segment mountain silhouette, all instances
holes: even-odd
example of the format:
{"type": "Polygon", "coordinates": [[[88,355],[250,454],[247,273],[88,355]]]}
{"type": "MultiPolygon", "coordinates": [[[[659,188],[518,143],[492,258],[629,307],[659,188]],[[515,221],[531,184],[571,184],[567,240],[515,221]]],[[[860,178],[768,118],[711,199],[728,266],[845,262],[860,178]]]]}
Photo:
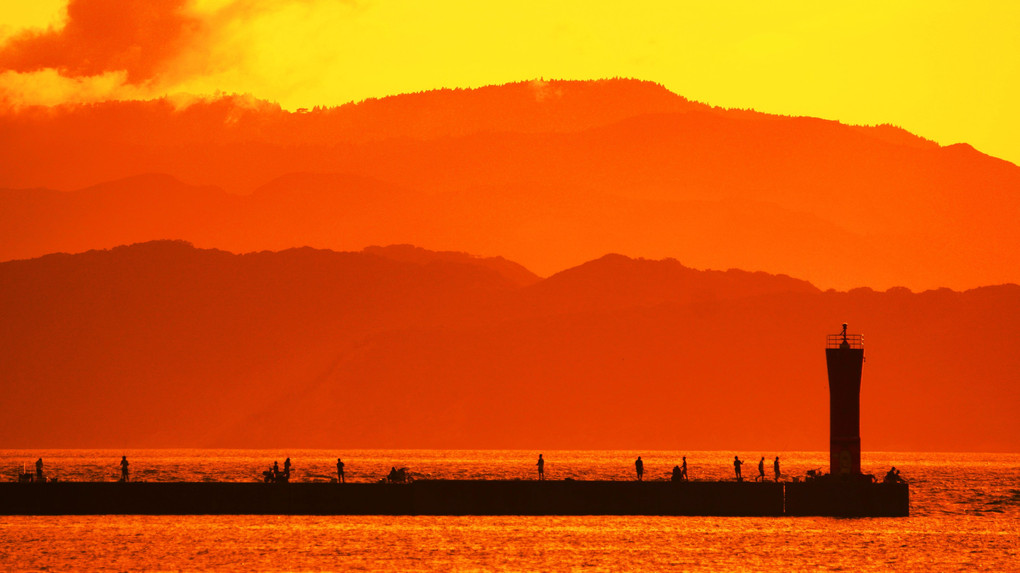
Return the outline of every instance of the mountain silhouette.
{"type": "Polygon", "coordinates": [[[827,395],[823,339],[845,321],[866,335],[867,356],[862,393],[862,437],[866,450],[1018,451],[1020,431],[1013,409],[1018,356],[1009,341],[1020,307],[1020,286],[1004,285],[957,292],[945,289],[915,293],[903,288],[822,292],[804,281],[765,273],[697,271],[672,260],[642,260],[611,254],[538,281],[515,263],[455,253],[434,253],[406,245],[342,252],[305,248],[243,254],[196,248],[182,241],[157,241],[110,249],[0,263],[0,343],[5,348],[0,366],[0,437],[8,447],[204,447],[679,448],[826,449],[827,395]]]}
{"type": "Polygon", "coordinates": [[[424,265],[437,261],[462,264],[477,265],[493,270],[517,286],[528,286],[541,281],[539,277],[521,265],[501,257],[476,257],[467,253],[447,251],[440,252],[432,251],[411,245],[374,246],[365,247],[362,252],[398,261],[409,262],[424,265]]]}
{"type": "Polygon", "coordinates": [[[592,82],[526,82],[468,90],[437,90],[291,114],[269,103],[238,96],[182,104],[172,99],[24,110],[0,115],[0,150],[5,158],[0,170],[0,260],[30,258],[57,251],[76,252],[169,237],[238,253],[306,246],[352,251],[379,244],[412,244],[438,251],[461,251],[511,258],[544,277],[614,251],[655,259],[674,257],[696,268],[740,268],[801,277],[823,288],[908,286],[916,291],[944,286],[958,289],[1020,281],[1020,230],[1011,219],[1020,209],[1020,168],[962,144],[943,147],[892,126],[863,127],[812,118],[772,116],[747,110],[724,110],[689,101],[655,84],[626,79],[592,82]]]}
{"type": "Polygon", "coordinates": [[[617,254],[611,254],[553,275],[533,288],[526,298],[543,301],[547,306],[547,312],[597,311],[640,306],[653,306],[669,303],[683,304],[717,302],[778,293],[818,293],[818,289],[807,282],[780,275],[772,275],[761,272],[752,273],[734,269],[726,271],[701,271],[686,267],[675,260],[653,260],[635,259],[617,254]]]}

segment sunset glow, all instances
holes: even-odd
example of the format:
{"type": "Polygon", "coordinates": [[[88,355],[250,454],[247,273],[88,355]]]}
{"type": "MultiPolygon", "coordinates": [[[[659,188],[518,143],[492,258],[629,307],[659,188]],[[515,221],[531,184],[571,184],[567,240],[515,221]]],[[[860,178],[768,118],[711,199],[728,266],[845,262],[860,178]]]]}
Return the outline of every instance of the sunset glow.
{"type": "Polygon", "coordinates": [[[847,4],[735,2],[731,3],[641,2],[626,4],[581,2],[407,2],[396,0],[356,1],[161,0],[157,2],[90,2],[88,10],[70,12],[81,28],[58,59],[31,56],[46,45],[38,37],[59,38],[69,21],[60,2],[6,3],[0,10],[0,33],[8,39],[0,57],[0,98],[13,105],[157,97],[169,93],[249,93],[294,109],[446,87],[476,87],[534,78],[579,79],[630,77],[654,81],[690,99],[724,107],[750,108],[771,113],[822,117],[852,124],[893,124],[943,144],[966,142],[987,153],[1018,163],[1020,150],[1014,134],[1020,131],[1020,34],[1020,5],[1013,2],[858,2],[847,4]],[[116,33],[146,21],[142,36],[116,33]]]}
{"type": "Polygon", "coordinates": [[[465,0],[3,0],[0,13],[0,555],[9,570],[380,571],[1020,571],[1020,391],[1015,329],[1020,316],[1020,0],[707,1],[465,0]]]}

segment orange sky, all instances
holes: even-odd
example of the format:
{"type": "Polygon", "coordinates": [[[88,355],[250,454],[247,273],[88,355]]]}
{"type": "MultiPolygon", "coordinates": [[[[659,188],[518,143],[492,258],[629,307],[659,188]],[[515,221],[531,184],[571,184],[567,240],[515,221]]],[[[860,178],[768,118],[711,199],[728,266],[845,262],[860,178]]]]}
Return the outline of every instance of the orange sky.
{"type": "Polygon", "coordinates": [[[1020,164],[1020,115],[1015,104],[1020,98],[1020,2],[857,2],[850,4],[805,2],[732,2],[724,3],[648,2],[616,3],[519,1],[514,3],[329,0],[155,0],[133,3],[110,0],[43,0],[0,4],[0,100],[8,105],[154,97],[169,93],[250,93],[294,109],[443,87],[473,87],[532,78],[586,79],[621,76],[653,80],[688,98],[726,107],[745,107],[773,113],[817,116],[857,124],[892,123],[944,144],[967,142],[985,152],[1020,164]]]}

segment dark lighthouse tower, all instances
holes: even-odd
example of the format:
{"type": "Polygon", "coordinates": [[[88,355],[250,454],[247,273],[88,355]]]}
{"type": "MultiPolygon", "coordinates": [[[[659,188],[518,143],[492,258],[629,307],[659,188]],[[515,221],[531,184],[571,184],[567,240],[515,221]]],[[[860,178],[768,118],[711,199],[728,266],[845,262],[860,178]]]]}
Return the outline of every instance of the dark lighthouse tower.
{"type": "Polygon", "coordinates": [[[852,477],[861,475],[860,408],[860,390],[864,352],[862,335],[847,334],[847,324],[844,322],[841,334],[827,336],[826,357],[830,396],[830,475],[852,477]]]}

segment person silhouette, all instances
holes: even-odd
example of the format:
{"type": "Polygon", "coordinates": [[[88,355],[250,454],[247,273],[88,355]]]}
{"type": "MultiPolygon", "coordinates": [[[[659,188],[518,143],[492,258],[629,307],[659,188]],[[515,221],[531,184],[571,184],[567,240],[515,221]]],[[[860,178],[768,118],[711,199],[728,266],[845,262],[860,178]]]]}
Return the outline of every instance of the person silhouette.
{"type": "Polygon", "coordinates": [[[285,459],[283,474],[286,481],[289,481],[291,470],[292,465],[289,457],[285,459]]]}
{"type": "Polygon", "coordinates": [[[773,466],[775,475],[775,480],[777,483],[780,479],[781,474],[780,470],[780,466],[779,457],[776,455],[773,466]]]}
{"type": "Polygon", "coordinates": [[[681,472],[681,476],[683,481],[688,481],[688,475],[686,458],[685,455],[682,459],[681,472]]]}
{"type": "Polygon", "coordinates": [[[733,464],[737,481],[742,481],[741,466],[743,463],[735,454],[733,464]]]}
{"type": "Polygon", "coordinates": [[[274,461],[273,468],[272,466],[272,471],[273,483],[278,483],[281,474],[279,468],[278,461],[274,461]]]}
{"type": "Polygon", "coordinates": [[[763,455],[759,462],[758,467],[759,475],[756,479],[756,481],[764,481],[765,474],[764,469],[764,461],[765,459],[763,455]]]}
{"type": "Polygon", "coordinates": [[[643,461],[639,455],[635,463],[635,467],[637,475],[637,480],[642,482],[643,478],[643,461]]]}
{"type": "Polygon", "coordinates": [[[544,471],[544,467],[545,463],[541,453],[538,458],[537,464],[538,474],[538,478],[540,481],[545,479],[544,471]]]}
{"type": "Polygon", "coordinates": [[[337,469],[338,483],[345,483],[344,468],[344,464],[340,458],[338,457],[336,467],[337,469]]]}
{"type": "Polygon", "coordinates": [[[884,483],[897,483],[904,482],[902,478],[899,471],[893,466],[886,475],[884,479],[884,483]]]}
{"type": "Polygon", "coordinates": [[[672,474],[671,481],[676,482],[681,480],[681,471],[679,466],[675,465],[672,471],[672,474]]]}
{"type": "Polygon", "coordinates": [[[120,464],[121,470],[121,482],[129,482],[129,465],[126,455],[122,457],[120,464]]]}
{"type": "Polygon", "coordinates": [[[42,482],[45,481],[43,475],[43,463],[42,458],[39,458],[36,463],[36,481],[42,482]]]}

